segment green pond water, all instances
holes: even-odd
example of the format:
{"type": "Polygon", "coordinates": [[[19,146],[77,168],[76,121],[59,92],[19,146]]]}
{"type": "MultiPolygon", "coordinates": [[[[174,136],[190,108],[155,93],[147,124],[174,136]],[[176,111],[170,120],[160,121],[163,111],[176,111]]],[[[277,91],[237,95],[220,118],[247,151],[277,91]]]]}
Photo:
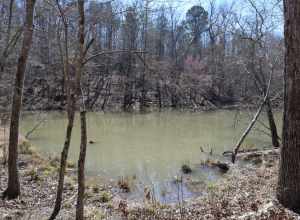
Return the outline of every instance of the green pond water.
{"type": "MultiPolygon", "coordinates": [[[[183,163],[198,164],[207,158],[207,154],[201,153],[200,147],[207,151],[213,150],[214,154],[221,154],[227,150],[231,150],[248,124],[254,113],[233,111],[221,111],[192,113],[168,111],[164,112],[144,114],[88,113],[88,139],[96,143],[88,145],[86,167],[87,175],[107,177],[111,179],[117,179],[124,176],[136,176],[141,183],[150,183],[154,184],[173,179],[175,175],[180,175],[180,168],[183,163]]],[[[59,156],[64,142],[65,132],[67,122],[65,114],[56,112],[41,114],[23,114],[21,128],[23,134],[32,129],[41,118],[46,118],[45,122],[31,135],[30,140],[40,153],[53,156],[59,156]]],[[[244,142],[244,146],[251,147],[262,147],[270,145],[270,137],[260,130],[268,132],[262,124],[267,124],[266,116],[262,113],[260,121],[244,142]]],[[[80,130],[79,121],[77,116],[70,151],[70,160],[76,162],[78,157],[80,138],[80,130]]],[[[208,181],[214,180],[216,173],[207,171],[198,173],[199,178],[208,181]]],[[[281,113],[275,113],[279,128],[281,128],[281,113]]]]}

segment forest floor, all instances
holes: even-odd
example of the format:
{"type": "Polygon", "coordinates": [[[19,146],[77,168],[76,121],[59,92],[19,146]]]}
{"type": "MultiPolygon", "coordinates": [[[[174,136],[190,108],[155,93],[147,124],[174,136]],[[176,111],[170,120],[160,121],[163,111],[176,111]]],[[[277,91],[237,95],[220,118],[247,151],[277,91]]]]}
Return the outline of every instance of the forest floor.
{"type": "MultiPolygon", "coordinates": [[[[275,153],[266,155],[260,160],[255,159],[255,164],[250,161],[247,166],[231,166],[230,170],[217,183],[207,186],[205,194],[201,197],[192,199],[176,204],[164,205],[148,200],[142,203],[137,203],[125,200],[114,190],[116,186],[108,183],[96,183],[87,181],[86,193],[85,210],[86,219],[110,219],[114,220],[123,219],[160,219],[171,220],[175,219],[196,220],[207,219],[207,220],[230,219],[260,220],[261,219],[279,220],[300,219],[300,216],[282,207],[278,202],[275,195],[278,171],[278,154],[275,153]]],[[[33,219],[47,219],[50,215],[54,204],[56,193],[57,172],[59,167],[59,158],[44,158],[40,156],[33,150],[28,142],[24,140],[20,145],[20,151],[19,162],[21,186],[22,195],[19,199],[10,201],[4,200],[0,200],[0,219],[33,219]]],[[[77,176],[74,164],[69,163],[66,174],[64,196],[64,200],[61,211],[57,219],[65,220],[70,219],[74,219],[77,193],[77,176]]],[[[4,192],[7,182],[7,168],[2,163],[0,166],[0,191],[4,192]]]]}

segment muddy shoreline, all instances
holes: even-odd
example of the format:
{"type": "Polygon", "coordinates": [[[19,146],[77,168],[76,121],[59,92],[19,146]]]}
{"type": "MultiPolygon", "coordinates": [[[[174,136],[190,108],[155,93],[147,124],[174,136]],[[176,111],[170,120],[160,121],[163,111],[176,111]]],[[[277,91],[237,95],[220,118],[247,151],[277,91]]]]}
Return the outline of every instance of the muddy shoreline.
{"type": "MultiPolygon", "coordinates": [[[[275,195],[277,177],[278,161],[278,154],[264,155],[259,162],[249,161],[248,166],[231,166],[229,172],[224,174],[224,178],[216,183],[205,186],[203,194],[197,198],[185,199],[173,204],[166,205],[145,196],[142,201],[136,202],[128,200],[122,194],[123,192],[118,185],[120,183],[94,181],[91,179],[87,179],[85,207],[87,219],[299,219],[300,216],[285,209],[277,202],[275,195]]],[[[0,200],[0,219],[47,219],[51,213],[54,204],[56,192],[57,172],[59,165],[59,160],[56,158],[44,158],[34,151],[34,150],[27,141],[22,141],[20,147],[19,163],[22,195],[19,199],[10,201],[0,200]]],[[[74,219],[77,190],[76,178],[77,180],[76,165],[69,163],[66,176],[64,195],[64,201],[61,212],[57,219],[74,219]]],[[[0,192],[5,189],[7,181],[7,168],[2,163],[0,166],[0,192]]]]}

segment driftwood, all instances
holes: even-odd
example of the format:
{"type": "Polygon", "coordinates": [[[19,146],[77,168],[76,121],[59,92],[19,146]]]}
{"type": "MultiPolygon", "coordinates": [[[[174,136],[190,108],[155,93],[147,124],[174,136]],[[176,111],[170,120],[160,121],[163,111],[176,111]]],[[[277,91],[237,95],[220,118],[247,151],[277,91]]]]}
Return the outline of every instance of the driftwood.
{"type": "Polygon", "coordinates": [[[272,77],[272,71],[270,74],[267,90],[264,98],[252,120],[247,128],[244,132],[243,134],[235,146],[234,150],[232,154],[232,163],[235,163],[236,157],[243,142],[254,126],[260,115],[262,111],[264,106],[266,103],[268,99],[269,93],[272,77]]]}

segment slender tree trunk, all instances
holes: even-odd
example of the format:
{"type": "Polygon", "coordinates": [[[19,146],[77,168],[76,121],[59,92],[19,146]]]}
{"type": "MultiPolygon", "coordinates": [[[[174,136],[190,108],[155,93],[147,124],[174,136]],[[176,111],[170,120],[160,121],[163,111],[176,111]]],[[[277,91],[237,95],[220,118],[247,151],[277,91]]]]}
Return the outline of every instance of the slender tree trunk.
{"type": "Polygon", "coordinates": [[[111,79],[108,79],[108,81],[106,85],[104,98],[103,102],[101,106],[101,110],[104,111],[105,111],[105,108],[108,101],[111,95],[111,86],[112,82],[111,84],[111,79]]]}
{"type": "Polygon", "coordinates": [[[81,129],[81,138],[80,151],[78,163],[78,193],[76,211],[76,220],[84,220],[84,203],[85,181],[85,173],[84,175],[85,167],[85,163],[87,143],[87,138],[86,117],[85,102],[84,97],[82,93],[81,82],[82,70],[84,58],[84,47],[85,39],[84,41],[85,29],[85,19],[84,6],[85,0],[78,0],[79,21],[78,25],[79,25],[78,35],[79,47],[79,54],[77,62],[76,71],[76,75],[77,81],[78,97],[81,97],[80,117],[81,129]]]}
{"type": "Polygon", "coordinates": [[[74,121],[75,115],[75,101],[71,101],[74,103],[71,105],[68,104],[68,122],[66,136],[64,145],[63,150],[61,154],[60,168],[59,173],[59,178],[58,182],[56,200],[54,209],[49,220],[54,220],[58,214],[61,208],[63,191],[64,180],[67,162],[68,155],[71,139],[74,121]]]}
{"type": "Polygon", "coordinates": [[[281,152],[281,156],[279,174],[279,180],[277,192],[278,200],[286,207],[296,212],[300,213],[300,155],[300,78],[300,31],[300,1],[290,0],[284,0],[285,34],[285,44],[286,48],[285,55],[285,92],[283,131],[283,142],[281,152]]]}
{"type": "Polygon", "coordinates": [[[61,157],[59,174],[59,178],[57,188],[57,192],[55,204],[54,208],[49,220],[54,220],[58,214],[61,208],[63,192],[64,180],[67,163],[68,155],[69,150],[71,141],[72,133],[74,122],[76,107],[76,100],[74,88],[71,85],[69,58],[68,45],[68,26],[66,18],[62,8],[61,7],[59,1],[57,0],[56,3],[59,9],[61,18],[63,22],[64,40],[64,57],[62,53],[62,58],[64,77],[65,85],[64,85],[67,97],[67,107],[68,123],[67,127],[65,140],[62,152],[61,153],[61,157]]]}
{"type": "Polygon", "coordinates": [[[27,60],[31,46],[32,41],[33,29],[33,14],[34,10],[35,0],[26,0],[26,15],[24,27],[23,41],[21,50],[18,62],[16,75],[12,107],[11,116],[10,128],[9,145],[8,168],[8,185],[7,189],[3,192],[3,198],[13,199],[17,198],[20,194],[20,186],[18,170],[17,164],[18,154],[18,150],[19,124],[19,119],[21,110],[22,102],[23,88],[26,66],[27,60]]]}

